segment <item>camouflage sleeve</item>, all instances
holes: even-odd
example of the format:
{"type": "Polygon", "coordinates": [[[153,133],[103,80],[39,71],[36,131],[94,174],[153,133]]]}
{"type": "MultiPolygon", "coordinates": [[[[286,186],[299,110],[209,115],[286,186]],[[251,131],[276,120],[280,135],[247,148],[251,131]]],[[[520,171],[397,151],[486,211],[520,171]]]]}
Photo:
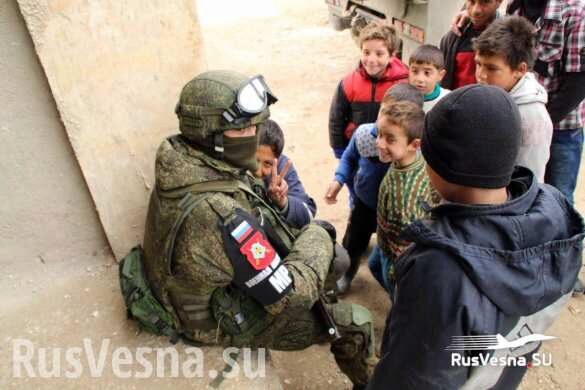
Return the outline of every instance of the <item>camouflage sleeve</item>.
{"type": "Polygon", "coordinates": [[[289,293],[280,301],[265,307],[272,314],[276,314],[282,311],[289,305],[304,307],[309,310],[317,300],[321,291],[323,290],[326,277],[330,267],[334,252],[333,243],[327,232],[321,227],[315,224],[308,224],[301,232],[296,240],[291,251],[288,256],[284,259],[284,263],[293,279],[293,287],[289,293]]]}

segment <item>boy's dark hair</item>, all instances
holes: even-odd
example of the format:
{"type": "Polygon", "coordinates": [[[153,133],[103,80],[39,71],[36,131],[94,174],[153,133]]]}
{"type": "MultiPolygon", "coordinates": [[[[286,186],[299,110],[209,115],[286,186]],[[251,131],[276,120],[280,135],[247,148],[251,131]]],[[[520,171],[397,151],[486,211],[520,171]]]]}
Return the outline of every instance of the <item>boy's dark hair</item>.
{"type": "Polygon", "coordinates": [[[258,145],[265,145],[270,147],[276,158],[279,158],[282,153],[284,146],[284,135],[282,130],[278,124],[274,121],[268,118],[266,121],[258,125],[258,145]]]}
{"type": "Polygon", "coordinates": [[[503,57],[509,66],[513,69],[517,69],[519,65],[523,62],[527,63],[529,70],[533,66],[535,59],[535,28],[528,20],[523,17],[517,16],[509,16],[493,21],[479,37],[473,40],[473,48],[478,54],[490,56],[495,55],[503,57]]]}
{"type": "Polygon", "coordinates": [[[380,117],[384,117],[388,122],[397,126],[401,127],[404,131],[409,143],[416,139],[421,139],[424,127],[424,121],[425,115],[423,110],[413,102],[405,100],[391,103],[388,105],[383,107],[380,113],[380,117]]]}
{"type": "Polygon", "coordinates": [[[442,51],[437,47],[433,45],[426,44],[418,47],[411,55],[409,59],[409,65],[414,64],[429,64],[440,70],[444,69],[445,66],[444,61],[444,57],[442,51]]]}
{"type": "Polygon", "coordinates": [[[384,41],[391,57],[398,48],[400,44],[400,39],[397,34],[395,28],[387,25],[383,25],[376,22],[371,22],[362,29],[359,36],[359,46],[361,50],[364,42],[371,40],[378,39],[384,41]]]}
{"type": "Polygon", "coordinates": [[[400,101],[409,101],[413,103],[422,108],[424,103],[424,98],[422,93],[412,85],[407,83],[400,83],[395,85],[386,91],[382,99],[381,104],[382,107],[400,101]]]}

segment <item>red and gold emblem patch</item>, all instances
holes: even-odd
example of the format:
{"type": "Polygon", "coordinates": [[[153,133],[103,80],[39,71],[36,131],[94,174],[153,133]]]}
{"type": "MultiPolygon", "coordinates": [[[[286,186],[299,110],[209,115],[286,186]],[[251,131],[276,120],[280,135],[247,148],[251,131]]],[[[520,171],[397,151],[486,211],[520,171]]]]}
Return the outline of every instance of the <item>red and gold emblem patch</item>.
{"type": "Polygon", "coordinates": [[[272,263],[275,256],[275,252],[271,245],[258,230],[256,231],[250,239],[244,245],[240,247],[240,252],[244,255],[253,268],[257,270],[262,270],[272,263]]]}

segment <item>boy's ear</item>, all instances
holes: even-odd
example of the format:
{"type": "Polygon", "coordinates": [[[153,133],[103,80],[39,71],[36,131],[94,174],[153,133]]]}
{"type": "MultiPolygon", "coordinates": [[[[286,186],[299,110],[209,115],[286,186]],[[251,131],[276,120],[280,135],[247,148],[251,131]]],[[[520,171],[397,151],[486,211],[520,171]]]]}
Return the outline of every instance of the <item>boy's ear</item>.
{"type": "Polygon", "coordinates": [[[528,70],[528,64],[525,62],[521,62],[518,67],[518,71],[519,71],[524,75],[528,70]]]}
{"type": "Polygon", "coordinates": [[[409,146],[410,146],[415,150],[416,150],[420,149],[421,141],[421,139],[420,138],[416,138],[410,142],[409,146]]]}
{"type": "Polygon", "coordinates": [[[518,80],[524,76],[527,73],[528,69],[528,64],[525,62],[521,62],[518,66],[514,72],[516,77],[518,80]]]}
{"type": "Polygon", "coordinates": [[[443,81],[442,80],[446,73],[446,69],[442,68],[444,69],[439,70],[439,81],[443,81]]]}

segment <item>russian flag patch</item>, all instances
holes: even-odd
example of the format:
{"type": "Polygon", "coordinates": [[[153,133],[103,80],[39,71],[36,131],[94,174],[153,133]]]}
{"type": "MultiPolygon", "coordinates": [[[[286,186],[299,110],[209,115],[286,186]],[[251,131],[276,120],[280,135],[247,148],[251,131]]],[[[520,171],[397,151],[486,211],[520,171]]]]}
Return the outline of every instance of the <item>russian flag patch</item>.
{"type": "Polygon", "coordinates": [[[253,229],[248,222],[244,220],[231,232],[231,236],[239,243],[241,243],[252,233],[253,229]]]}

